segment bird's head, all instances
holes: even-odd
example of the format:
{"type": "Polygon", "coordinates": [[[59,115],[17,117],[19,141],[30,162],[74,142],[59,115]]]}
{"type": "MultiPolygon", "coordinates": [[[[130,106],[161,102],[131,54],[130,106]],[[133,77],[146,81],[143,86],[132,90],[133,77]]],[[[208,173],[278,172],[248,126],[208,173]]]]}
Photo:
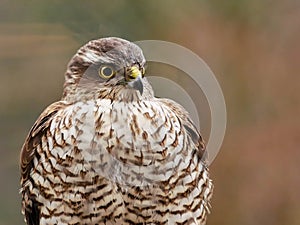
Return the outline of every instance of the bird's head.
{"type": "Polygon", "coordinates": [[[64,88],[63,99],[73,101],[87,99],[92,97],[111,98],[122,100],[138,99],[142,96],[151,94],[150,86],[144,77],[145,71],[145,63],[146,61],[140,48],[133,43],[119,38],[110,37],[91,41],[79,49],[70,61],[66,72],[64,88]]]}

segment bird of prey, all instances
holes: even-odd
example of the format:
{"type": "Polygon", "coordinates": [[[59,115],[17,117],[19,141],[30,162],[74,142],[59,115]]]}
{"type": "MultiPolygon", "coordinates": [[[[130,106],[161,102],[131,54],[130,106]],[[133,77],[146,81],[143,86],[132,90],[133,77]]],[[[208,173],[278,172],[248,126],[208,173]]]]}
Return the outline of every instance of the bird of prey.
{"type": "Polygon", "coordinates": [[[49,224],[96,224],[100,225],[125,224],[205,224],[209,210],[213,187],[205,159],[205,144],[199,132],[191,120],[187,111],[179,104],[169,99],[155,97],[151,86],[144,75],[146,61],[140,48],[133,43],[120,38],[110,37],[90,41],[78,50],[69,62],[66,73],[62,98],[45,109],[33,125],[22,148],[20,156],[22,212],[28,225],[49,224]]]}

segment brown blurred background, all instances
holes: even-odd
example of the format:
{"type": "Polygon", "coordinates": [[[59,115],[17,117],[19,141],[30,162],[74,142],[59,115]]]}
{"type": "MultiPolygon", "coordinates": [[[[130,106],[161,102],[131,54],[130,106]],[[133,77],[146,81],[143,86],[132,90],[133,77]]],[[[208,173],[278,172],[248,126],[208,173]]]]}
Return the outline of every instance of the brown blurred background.
{"type": "Polygon", "coordinates": [[[19,152],[27,133],[37,117],[46,106],[60,98],[66,65],[78,47],[91,39],[106,36],[119,36],[133,41],[153,39],[175,42],[190,49],[202,57],[215,73],[223,90],[228,110],[228,122],[226,135],[221,151],[211,166],[211,175],[215,183],[215,191],[212,204],[213,208],[207,224],[254,225],[296,225],[300,224],[300,165],[300,93],[300,2],[296,0],[251,0],[170,1],[68,1],[15,1],[1,0],[0,5],[0,151],[0,225],[24,224],[20,213],[19,178],[18,162],[19,152]]]}

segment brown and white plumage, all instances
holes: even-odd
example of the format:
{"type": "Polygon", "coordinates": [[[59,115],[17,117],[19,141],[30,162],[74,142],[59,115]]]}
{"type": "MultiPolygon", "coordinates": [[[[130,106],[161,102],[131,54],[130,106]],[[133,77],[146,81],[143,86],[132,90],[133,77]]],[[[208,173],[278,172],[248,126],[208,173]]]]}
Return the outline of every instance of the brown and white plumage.
{"type": "Polygon", "coordinates": [[[40,116],[30,131],[21,151],[21,176],[22,210],[28,225],[45,224],[204,224],[209,210],[209,203],[212,193],[212,185],[204,159],[205,147],[202,138],[185,110],[178,104],[168,99],[155,98],[151,86],[146,79],[141,76],[144,69],[145,59],[139,47],[132,43],[118,38],[105,38],[91,41],[77,51],[68,66],[62,99],[48,107],[40,116]],[[99,71],[110,75],[105,65],[114,71],[111,77],[98,75],[99,71]]]}

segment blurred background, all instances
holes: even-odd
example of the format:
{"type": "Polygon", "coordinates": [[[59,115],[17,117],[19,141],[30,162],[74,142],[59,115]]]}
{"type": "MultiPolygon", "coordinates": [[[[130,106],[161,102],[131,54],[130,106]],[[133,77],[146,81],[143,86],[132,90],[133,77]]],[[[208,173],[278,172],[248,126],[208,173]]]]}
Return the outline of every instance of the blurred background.
{"type": "Polygon", "coordinates": [[[19,153],[27,133],[37,117],[46,106],[60,98],[66,65],[71,57],[79,47],[90,39],[108,36],[119,36],[133,41],[155,39],[174,42],[190,49],[204,59],[214,72],[223,90],[226,101],[228,113],[227,131],[221,151],[210,168],[215,187],[212,204],[213,208],[207,224],[254,225],[296,225],[300,224],[300,161],[300,75],[300,1],[294,0],[281,1],[277,0],[232,0],[170,1],[88,1],[42,1],[0,0],[0,154],[0,225],[24,224],[20,211],[19,180],[19,153]]]}

